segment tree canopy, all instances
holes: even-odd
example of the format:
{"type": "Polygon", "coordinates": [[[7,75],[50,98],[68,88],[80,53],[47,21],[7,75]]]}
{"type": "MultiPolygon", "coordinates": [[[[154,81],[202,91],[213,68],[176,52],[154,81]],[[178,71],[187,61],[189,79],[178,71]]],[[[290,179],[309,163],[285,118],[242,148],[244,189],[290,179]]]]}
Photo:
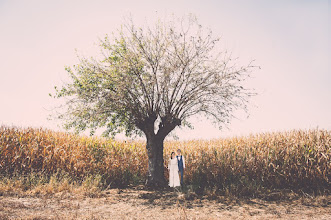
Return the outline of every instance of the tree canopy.
{"type": "Polygon", "coordinates": [[[73,82],[65,84],[61,89],[57,89],[56,97],[66,97],[66,111],[59,116],[66,121],[65,128],[73,128],[77,131],[91,129],[92,133],[98,128],[105,128],[104,135],[115,134],[124,131],[128,137],[133,134],[151,133],[164,139],[176,126],[187,125],[192,115],[203,115],[220,125],[228,122],[233,116],[234,109],[247,109],[248,98],[253,94],[251,90],[244,88],[243,83],[250,74],[251,70],[254,66],[250,63],[246,66],[238,66],[227,51],[221,51],[218,46],[220,39],[213,36],[212,31],[202,27],[194,16],[189,16],[181,19],[174,19],[170,21],[159,21],[149,26],[137,27],[131,19],[115,34],[110,37],[106,36],[100,40],[102,59],[79,57],[79,64],[66,68],[73,82]]]}

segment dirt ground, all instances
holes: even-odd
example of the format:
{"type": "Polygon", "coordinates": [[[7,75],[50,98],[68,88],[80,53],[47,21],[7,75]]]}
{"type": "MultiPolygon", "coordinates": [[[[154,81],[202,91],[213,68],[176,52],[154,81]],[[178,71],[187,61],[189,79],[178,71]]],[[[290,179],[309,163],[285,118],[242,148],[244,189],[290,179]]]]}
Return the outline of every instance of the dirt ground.
{"type": "Polygon", "coordinates": [[[183,194],[177,191],[150,191],[143,189],[131,188],[122,190],[114,189],[103,191],[97,194],[87,195],[78,195],[66,192],[62,192],[57,194],[47,195],[8,194],[4,193],[0,194],[0,219],[111,219],[220,219],[326,219],[331,219],[331,196],[324,196],[312,198],[308,196],[291,199],[271,201],[272,197],[265,199],[232,199],[224,197],[215,197],[211,198],[203,197],[198,197],[194,194],[183,194]]]}

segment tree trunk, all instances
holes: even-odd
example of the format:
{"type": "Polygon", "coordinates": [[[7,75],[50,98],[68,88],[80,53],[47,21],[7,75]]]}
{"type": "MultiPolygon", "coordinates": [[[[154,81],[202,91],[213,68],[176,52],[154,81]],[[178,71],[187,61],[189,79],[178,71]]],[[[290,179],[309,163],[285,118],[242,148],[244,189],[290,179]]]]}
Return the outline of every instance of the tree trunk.
{"type": "Polygon", "coordinates": [[[148,135],[146,135],[147,141],[147,145],[146,145],[148,156],[148,176],[146,181],[146,185],[150,187],[157,188],[164,187],[168,184],[164,177],[164,166],[163,151],[164,147],[163,143],[165,138],[159,137],[153,133],[154,134],[148,135]]]}

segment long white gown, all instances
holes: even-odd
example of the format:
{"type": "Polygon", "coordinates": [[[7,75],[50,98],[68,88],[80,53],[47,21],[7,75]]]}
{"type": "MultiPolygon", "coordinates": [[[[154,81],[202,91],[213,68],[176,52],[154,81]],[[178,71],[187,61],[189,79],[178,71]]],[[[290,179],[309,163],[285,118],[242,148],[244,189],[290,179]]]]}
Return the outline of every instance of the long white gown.
{"type": "Polygon", "coordinates": [[[178,161],[176,157],[173,159],[169,159],[168,167],[169,171],[169,186],[171,187],[175,187],[180,186],[180,182],[178,170],[178,161]]]}

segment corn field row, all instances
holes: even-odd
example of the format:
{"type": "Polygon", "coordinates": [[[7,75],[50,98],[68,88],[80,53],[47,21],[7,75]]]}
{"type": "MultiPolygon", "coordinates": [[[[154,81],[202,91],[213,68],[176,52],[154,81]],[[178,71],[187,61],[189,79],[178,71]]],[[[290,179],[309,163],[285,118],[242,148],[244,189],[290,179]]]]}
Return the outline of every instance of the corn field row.
{"type": "MultiPolygon", "coordinates": [[[[185,182],[195,187],[196,191],[206,188],[212,188],[221,192],[228,190],[238,194],[250,194],[259,189],[285,189],[311,191],[330,191],[331,187],[331,131],[321,130],[293,130],[295,131],[259,134],[249,136],[210,140],[174,141],[166,141],[164,153],[165,167],[172,150],[173,151],[180,147],[186,159],[185,182]]],[[[137,184],[144,181],[147,171],[147,156],[144,141],[116,141],[108,139],[91,137],[83,137],[69,133],[57,132],[44,129],[20,128],[0,126],[0,176],[10,176],[14,174],[27,175],[33,172],[49,175],[61,171],[77,179],[81,179],[89,175],[101,175],[105,185],[116,186],[123,186],[129,184],[137,184]]],[[[166,168],[164,177],[168,177],[166,168]]]]}

